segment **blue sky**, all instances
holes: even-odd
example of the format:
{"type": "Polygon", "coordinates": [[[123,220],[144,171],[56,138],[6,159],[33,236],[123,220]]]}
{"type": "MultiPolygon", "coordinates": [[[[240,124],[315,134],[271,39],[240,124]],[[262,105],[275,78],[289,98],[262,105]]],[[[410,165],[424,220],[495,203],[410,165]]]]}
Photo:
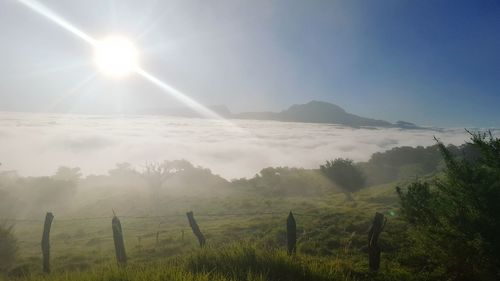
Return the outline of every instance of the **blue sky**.
{"type": "MultiPolygon", "coordinates": [[[[64,1],[46,0],[44,4],[95,38],[117,33],[129,36],[142,51],[140,64],[149,71],[204,104],[225,104],[233,111],[280,110],[293,104],[316,100],[332,102],[355,114],[392,121],[405,120],[425,125],[468,127],[500,127],[500,6],[500,0],[463,1],[456,0],[304,1],[122,1],[112,0],[64,1]]],[[[157,106],[178,106],[177,102],[138,77],[131,77],[117,81],[99,75],[92,64],[92,49],[79,39],[13,0],[0,0],[0,35],[4,38],[0,47],[0,110],[79,112],[117,112],[157,106]]]]}

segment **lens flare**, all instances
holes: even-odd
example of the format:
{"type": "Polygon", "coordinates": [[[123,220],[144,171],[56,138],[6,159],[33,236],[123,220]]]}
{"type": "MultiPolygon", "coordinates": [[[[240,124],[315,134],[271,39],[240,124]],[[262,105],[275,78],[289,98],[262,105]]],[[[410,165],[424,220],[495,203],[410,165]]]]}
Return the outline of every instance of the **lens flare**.
{"type": "Polygon", "coordinates": [[[43,16],[49,20],[63,28],[82,39],[91,45],[95,45],[97,42],[96,40],[70,23],[42,4],[36,1],[28,0],[17,0],[21,3],[29,8],[33,11],[43,16]]]}
{"type": "Polygon", "coordinates": [[[101,40],[95,45],[94,56],[94,61],[100,72],[108,76],[119,78],[127,76],[134,72],[134,71],[138,66],[138,52],[134,45],[130,41],[123,37],[117,36],[111,36],[102,40],[101,40]]]}
{"type": "Polygon", "coordinates": [[[16,0],[37,13],[83,40],[94,47],[95,51],[95,61],[99,69],[102,73],[117,77],[122,77],[134,72],[141,76],[161,89],[166,93],[188,106],[201,115],[207,118],[223,120],[225,123],[231,123],[214,112],[173,87],[169,85],[142,69],[138,65],[138,60],[137,51],[132,43],[124,38],[116,37],[111,37],[102,41],[97,40],[76,27],[60,16],[39,2],[34,0],[16,0]]]}

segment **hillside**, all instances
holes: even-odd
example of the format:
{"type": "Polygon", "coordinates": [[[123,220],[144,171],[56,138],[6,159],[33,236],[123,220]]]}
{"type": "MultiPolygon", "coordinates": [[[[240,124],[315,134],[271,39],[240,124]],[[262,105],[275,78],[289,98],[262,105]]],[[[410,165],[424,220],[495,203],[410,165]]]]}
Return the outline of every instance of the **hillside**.
{"type": "MultiPolygon", "coordinates": [[[[498,171],[474,163],[498,164],[498,139],[487,142],[445,147],[442,143],[427,147],[400,147],[374,154],[368,162],[356,163],[366,176],[367,186],[346,196],[345,189],[317,169],[278,167],[265,168],[253,178],[228,181],[214,174],[208,169],[193,165],[184,160],[167,161],[144,170],[136,170],[128,164],[120,164],[106,175],[81,176],[79,168],[61,167],[54,175],[42,177],[21,177],[12,172],[0,172],[0,213],[5,226],[0,225],[0,241],[4,245],[0,254],[0,280],[43,280],[47,281],[78,280],[222,280],[254,281],[357,280],[497,280],[489,277],[497,273],[489,267],[478,267],[487,278],[452,278],[458,274],[452,265],[462,260],[458,244],[477,257],[486,251],[474,250],[477,244],[467,245],[465,236],[457,243],[448,240],[449,235],[439,236],[439,244],[427,239],[426,228],[416,228],[409,215],[417,214],[411,200],[417,196],[439,196],[443,193],[429,193],[428,184],[457,175],[471,182],[463,187],[463,192],[469,192],[471,184],[477,186],[478,177],[463,177],[463,173],[449,173],[450,164],[491,174],[479,178],[498,182],[498,171]],[[43,218],[46,211],[53,213],[54,223],[50,232],[50,274],[41,273],[40,238],[45,222],[43,218]],[[379,231],[380,267],[372,270],[369,262],[370,244],[367,236],[373,228],[377,217],[386,219],[379,231]],[[119,234],[123,237],[128,263],[115,266],[115,232],[109,227],[115,213],[121,221],[119,234]],[[196,216],[196,228],[203,233],[203,245],[189,228],[196,216]],[[487,163],[478,147],[484,148],[486,143],[491,151],[487,163]],[[158,182],[158,174],[153,171],[164,171],[163,181],[158,182]],[[294,252],[288,256],[286,250],[291,244],[294,252]],[[186,220],[186,211],[192,216],[186,220]],[[435,257],[437,262],[428,262],[435,257]]],[[[497,198],[498,191],[478,180],[490,193],[479,199],[497,198]]],[[[425,203],[426,210],[443,210],[441,206],[425,203]]],[[[451,226],[433,223],[429,230],[451,226]]],[[[481,240],[495,242],[498,234],[481,240]]],[[[479,142],[487,136],[476,135],[474,141],[479,142]]],[[[490,261],[497,257],[495,252],[486,256],[490,261]]],[[[478,223],[476,217],[471,217],[467,223],[478,223]]],[[[461,205],[472,205],[461,199],[461,205]]],[[[490,220],[482,220],[489,228],[490,220]]],[[[461,216],[462,207],[455,212],[461,216]]],[[[497,206],[495,199],[490,204],[497,206]]]]}
{"type": "Polygon", "coordinates": [[[251,112],[236,114],[232,116],[236,118],[249,119],[268,120],[315,123],[326,123],[339,124],[354,127],[368,126],[385,127],[395,127],[398,126],[386,121],[367,118],[359,116],[346,112],[344,109],[337,105],[325,102],[317,101],[312,101],[306,104],[294,105],[283,111],[279,112],[251,112]]]}
{"type": "MultiPolygon", "coordinates": [[[[421,128],[412,123],[404,121],[399,121],[395,123],[391,123],[387,121],[374,119],[363,117],[347,112],[339,106],[331,103],[320,101],[311,101],[305,104],[301,104],[293,105],[287,109],[279,112],[251,112],[233,113],[225,106],[210,106],[208,108],[225,118],[238,119],[267,120],[289,122],[320,123],[331,124],[337,124],[352,127],[377,127],[394,128],[417,129],[421,128]]],[[[185,117],[202,117],[200,114],[189,108],[185,107],[179,108],[151,108],[137,112],[141,114],[154,114],[185,117]]]]}

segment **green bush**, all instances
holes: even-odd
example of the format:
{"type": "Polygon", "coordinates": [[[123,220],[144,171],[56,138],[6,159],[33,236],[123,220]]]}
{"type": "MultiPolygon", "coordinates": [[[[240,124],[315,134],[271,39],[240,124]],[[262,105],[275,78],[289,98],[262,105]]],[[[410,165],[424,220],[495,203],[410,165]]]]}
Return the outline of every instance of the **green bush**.
{"type": "Polygon", "coordinates": [[[443,177],[438,178],[432,182],[415,182],[409,185],[406,191],[396,188],[401,200],[402,214],[412,226],[411,232],[418,247],[414,250],[426,259],[422,266],[437,271],[443,271],[447,278],[454,280],[499,280],[500,275],[500,140],[491,135],[477,133],[472,134],[471,143],[480,153],[477,157],[455,157],[442,143],[438,143],[446,166],[443,177]]]}
{"type": "Polygon", "coordinates": [[[341,187],[346,194],[349,194],[353,192],[357,191],[365,186],[366,179],[362,172],[358,167],[354,165],[353,161],[349,159],[338,158],[332,161],[328,161],[323,165],[320,166],[320,170],[327,178],[336,183],[341,187]]]}

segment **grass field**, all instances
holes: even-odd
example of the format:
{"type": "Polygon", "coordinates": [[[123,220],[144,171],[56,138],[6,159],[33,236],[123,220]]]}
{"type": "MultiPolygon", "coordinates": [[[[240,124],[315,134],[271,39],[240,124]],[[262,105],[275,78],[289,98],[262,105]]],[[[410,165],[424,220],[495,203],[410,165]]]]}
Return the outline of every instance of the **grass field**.
{"type": "Polygon", "coordinates": [[[406,242],[406,226],[398,217],[398,203],[393,184],[367,188],[354,194],[354,201],[346,201],[344,194],[336,193],[322,197],[299,197],[277,198],[254,197],[247,194],[237,194],[221,198],[204,198],[186,197],[170,198],[154,208],[154,216],[151,211],[140,211],[128,206],[141,205],[124,201],[122,210],[113,206],[121,220],[129,262],[126,268],[115,267],[114,247],[111,228],[111,206],[105,199],[97,204],[86,207],[93,212],[85,212],[86,208],[67,214],[54,213],[55,218],[51,229],[51,261],[52,273],[45,277],[41,272],[40,243],[44,214],[40,214],[40,219],[15,221],[15,233],[19,244],[18,259],[7,277],[29,280],[370,280],[375,278],[381,280],[405,280],[410,278],[410,271],[401,264],[401,248],[406,242]],[[382,253],[382,265],[378,275],[373,275],[368,270],[367,247],[367,233],[375,212],[384,213],[389,219],[381,237],[382,253]],[[286,256],[286,219],[289,211],[293,212],[297,221],[298,247],[297,255],[293,257],[286,256]],[[199,225],[207,239],[207,247],[201,250],[189,226],[184,212],[193,210],[199,225]]]}
{"type": "Polygon", "coordinates": [[[174,280],[261,280],[362,280],[409,280],[410,274],[403,272],[389,271],[375,274],[359,269],[349,260],[345,260],[341,257],[315,257],[298,255],[290,258],[284,251],[274,250],[259,250],[252,246],[236,244],[218,249],[210,247],[192,252],[178,258],[163,258],[153,262],[143,263],[133,263],[123,268],[110,264],[99,265],[88,270],[81,271],[57,272],[50,275],[31,274],[24,278],[30,280],[174,280]]]}

